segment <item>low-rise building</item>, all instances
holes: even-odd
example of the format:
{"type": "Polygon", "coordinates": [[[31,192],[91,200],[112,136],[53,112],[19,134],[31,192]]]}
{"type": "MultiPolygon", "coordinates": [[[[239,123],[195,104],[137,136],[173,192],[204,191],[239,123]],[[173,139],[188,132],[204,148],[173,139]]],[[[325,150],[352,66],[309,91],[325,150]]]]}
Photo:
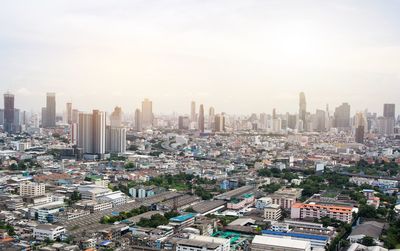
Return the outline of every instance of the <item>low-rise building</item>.
{"type": "Polygon", "coordinates": [[[270,204],[264,208],[264,218],[268,220],[272,220],[275,221],[280,219],[281,217],[281,209],[280,205],[274,204],[270,204]]]}
{"type": "Polygon", "coordinates": [[[347,206],[325,205],[313,203],[308,204],[304,203],[297,203],[292,206],[291,211],[291,219],[307,219],[305,218],[314,219],[319,219],[326,216],[330,218],[336,219],[345,222],[350,223],[352,220],[352,214],[354,210],[353,207],[347,206]]]}
{"type": "Polygon", "coordinates": [[[63,234],[67,233],[64,227],[51,225],[45,224],[41,224],[34,228],[33,235],[33,237],[37,240],[38,240],[42,241],[47,239],[53,241],[55,240],[63,234]]]}
{"type": "Polygon", "coordinates": [[[311,243],[308,241],[296,240],[279,238],[267,236],[264,236],[256,235],[252,241],[250,248],[251,251],[264,251],[268,250],[273,251],[273,250],[286,251],[311,251],[311,243]]]}

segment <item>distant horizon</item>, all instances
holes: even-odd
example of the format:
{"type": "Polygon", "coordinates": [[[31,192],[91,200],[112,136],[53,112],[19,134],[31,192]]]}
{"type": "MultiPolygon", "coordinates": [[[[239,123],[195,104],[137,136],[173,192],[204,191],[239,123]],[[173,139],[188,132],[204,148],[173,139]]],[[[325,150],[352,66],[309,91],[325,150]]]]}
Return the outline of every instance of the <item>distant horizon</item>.
{"type": "MultiPolygon", "coordinates": [[[[48,92],[44,93],[43,100],[43,105],[34,109],[24,109],[18,106],[18,96],[11,91],[7,91],[1,95],[2,99],[5,93],[14,94],[15,108],[20,110],[29,112],[40,113],[42,107],[45,107],[45,99],[47,93],[55,93],[56,97],[56,104],[57,108],[56,111],[57,115],[62,115],[66,110],[66,103],[72,103],[72,108],[80,111],[81,112],[90,112],[93,110],[99,110],[104,111],[110,114],[116,106],[121,107],[124,114],[133,114],[137,108],[141,109],[141,103],[145,98],[144,98],[138,102],[138,106],[131,109],[126,109],[120,105],[115,105],[111,107],[106,108],[102,108],[99,106],[93,105],[92,108],[83,109],[70,101],[66,101],[60,104],[58,97],[56,92],[48,92]]],[[[272,114],[272,110],[275,109],[277,114],[284,114],[288,113],[293,114],[298,114],[299,108],[299,97],[297,100],[297,110],[291,111],[286,111],[282,110],[278,107],[274,107],[269,110],[258,112],[241,113],[229,112],[223,110],[219,110],[218,107],[204,103],[197,102],[196,100],[192,100],[188,101],[187,106],[187,111],[179,112],[175,111],[163,112],[157,112],[157,104],[155,100],[148,98],[153,104],[153,113],[156,115],[170,115],[174,114],[181,115],[186,115],[190,116],[190,106],[192,101],[195,101],[196,107],[196,113],[200,112],[199,111],[199,107],[202,103],[204,106],[206,116],[210,107],[214,108],[216,114],[225,113],[229,115],[248,116],[252,114],[260,115],[262,113],[268,114],[268,115],[272,114]]],[[[363,112],[366,110],[371,113],[375,113],[380,117],[383,113],[383,108],[384,104],[395,104],[397,109],[397,105],[394,103],[382,103],[382,107],[381,111],[373,111],[367,108],[360,110],[354,110],[351,103],[347,102],[342,102],[336,106],[332,106],[328,104],[331,117],[336,107],[344,103],[348,103],[350,106],[350,115],[352,116],[359,112],[363,112]]],[[[314,114],[318,110],[322,110],[326,111],[326,106],[314,109],[309,110],[309,102],[307,98],[307,94],[305,93],[306,100],[307,106],[307,113],[314,114]]],[[[0,106],[2,110],[4,104],[3,99],[0,106]]],[[[396,119],[399,114],[395,108],[396,119]]]]}
{"type": "Polygon", "coordinates": [[[366,109],[381,115],[384,103],[393,103],[400,107],[400,11],[400,1],[341,0],[333,1],[305,0],[203,1],[196,0],[146,1],[125,1],[111,2],[106,0],[90,1],[67,0],[55,1],[46,0],[38,2],[6,1],[0,10],[0,57],[0,89],[3,93],[9,90],[16,95],[16,106],[24,110],[33,109],[38,112],[45,103],[45,92],[57,92],[57,111],[63,110],[66,102],[71,102],[82,110],[99,109],[109,111],[115,106],[121,106],[123,110],[133,112],[146,97],[154,101],[155,114],[189,113],[191,100],[230,114],[270,113],[274,107],[278,113],[287,112],[294,113],[298,111],[298,92],[306,92],[307,110],[311,112],[329,105],[331,110],[344,102],[351,104],[351,114],[366,109]]]}

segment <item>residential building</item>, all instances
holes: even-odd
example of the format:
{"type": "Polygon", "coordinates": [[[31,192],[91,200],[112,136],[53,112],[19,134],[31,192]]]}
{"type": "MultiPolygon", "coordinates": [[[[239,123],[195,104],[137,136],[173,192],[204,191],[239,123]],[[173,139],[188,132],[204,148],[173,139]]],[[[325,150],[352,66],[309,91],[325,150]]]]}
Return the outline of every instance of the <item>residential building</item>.
{"type": "Polygon", "coordinates": [[[33,237],[37,240],[43,241],[47,239],[51,241],[53,241],[55,240],[63,234],[67,233],[66,232],[66,230],[64,227],[51,225],[45,224],[41,224],[34,228],[33,235],[33,237]]]}
{"type": "Polygon", "coordinates": [[[41,196],[45,194],[45,184],[43,183],[38,183],[26,181],[27,182],[21,182],[19,188],[20,191],[19,192],[20,196],[41,196]]]}

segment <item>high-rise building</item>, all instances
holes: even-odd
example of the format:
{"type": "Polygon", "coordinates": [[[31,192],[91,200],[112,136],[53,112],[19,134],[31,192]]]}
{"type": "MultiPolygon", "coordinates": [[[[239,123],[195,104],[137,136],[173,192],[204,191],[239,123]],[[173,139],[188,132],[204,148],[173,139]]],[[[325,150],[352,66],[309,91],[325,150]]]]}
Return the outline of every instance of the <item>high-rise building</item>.
{"type": "Polygon", "coordinates": [[[93,113],[79,113],[78,132],[78,147],[82,149],[83,153],[92,154],[104,154],[106,151],[106,113],[98,110],[93,110],[93,113]]]}
{"type": "Polygon", "coordinates": [[[122,153],[126,152],[126,135],[127,129],[123,127],[110,127],[110,150],[108,150],[112,153],[122,153]]]}
{"type": "Polygon", "coordinates": [[[215,111],[214,107],[210,107],[209,109],[208,120],[208,129],[212,129],[211,130],[214,128],[215,116],[215,111]]]}
{"type": "Polygon", "coordinates": [[[0,109],[0,125],[4,125],[4,109],[0,109]]]}
{"type": "Polygon", "coordinates": [[[79,111],[77,109],[73,109],[72,112],[72,123],[78,123],[79,115],[79,111]]]}
{"type": "Polygon", "coordinates": [[[348,130],[350,127],[350,105],[347,103],[342,103],[342,105],[341,105],[335,109],[334,116],[334,127],[340,129],[344,130],[348,130]]]}
{"type": "Polygon", "coordinates": [[[142,127],[145,128],[151,128],[153,125],[153,119],[154,119],[152,107],[152,101],[151,101],[146,98],[142,103],[142,127]]]}
{"type": "Polygon", "coordinates": [[[377,125],[378,133],[382,135],[393,135],[394,133],[394,127],[395,123],[394,118],[390,117],[378,117],[377,121],[377,125]]]}
{"type": "Polygon", "coordinates": [[[199,113],[198,124],[198,128],[201,133],[205,132],[204,131],[204,107],[202,103],[200,106],[199,113]]]}
{"type": "Polygon", "coordinates": [[[66,122],[69,124],[73,123],[72,122],[72,103],[66,103],[66,118],[67,116],[66,122]]]}
{"type": "Polygon", "coordinates": [[[395,116],[395,104],[384,104],[384,108],[383,115],[385,118],[393,118],[394,120],[395,116]]]}
{"type": "Polygon", "coordinates": [[[193,122],[197,121],[196,110],[196,105],[195,101],[192,101],[191,104],[191,115],[190,113],[191,117],[190,115],[191,122],[193,122]]]}
{"type": "Polygon", "coordinates": [[[303,121],[303,124],[307,123],[306,122],[306,116],[307,112],[306,105],[306,98],[304,92],[301,92],[299,95],[299,119],[303,121]]]}
{"type": "Polygon", "coordinates": [[[14,108],[14,95],[10,93],[6,93],[5,95],[4,93],[4,128],[5,132],[11,133],[14,132],[14,115],[15,117],[14,108]]]}
{"type": "Polygon", "coordinates": [[[136,109],[135,112],[135,127],[136,131],[141,131],[142,129],[142,117],[140,109],[136,109]]]}
{"type": "Polygon", "coordinates": [[[113,112],[112,113],[110,117],[111,127],[121,127],[122,125],[122,119],[123,115],[121,107],[117,107],[119,106],[115,107],[113,112]]]}
{"type": "Polygon", "coordinates": [[[298,116],[295,114],[291,115],[293,114],[288,114],[287,118],[288,122],[288,128],[292,129],[293,130],[297,129],[298,116]]]}
{"type": "Polygon", "coordinates": [[[217,114],[216,116],[215,114],[214,130],[216,132],[221,132],[225,131],[225,117],[223,115],[219,114],[217,114]]]}
{"type": "Polygon", "coordinates": [[[320,132],[322,132],[326,130],[326,120],[325,122],[326,117],[325,112],[326,111],[317,109],[316,111],[315,118],[315,123],[314,127],[315,131],[320,132]]]}
{"type": "Polygon", "coordinates": [[[78,126],[78,147],[81,148],[83,153],[93,153],[93,114],[89,113],[79,113],[78,126]]]}
{"type": "Polygon", "coordinates": [[[357,112],[354,118],[355,134],[355,142],[362,144],[364,143],[364,140],[365,130],[367,127],[367,120],[363,113],[361,112],[357,112]]]}
{"type": "Polygon", "coordinates": [[[355,142],[358,143],[363,144],[364,142],[365,127],[361,125],[357,127],[356,126],[355,133],[355,142]]]}
{"type": "Polygon", "coordinates": [[[93,110],[93,153],[98,154],[104,154],[105,152],[105,135],[106,119],[106,113],[98,110],[93,110]]]}
{"type": "Polygon", "coordinates": [[[178,129],[183,130],[188,130],[190,125],[190,120],[188,116],[179,116],[178,119],[178,129]]]}
{"type": "Polygon", "coordinates": [[[14,117],[13,128],[13,132],[20,132],[21,125],[20,116],[20,110],[18,109],[14,109],[14,117]]]}
{"type": "Polygon", "coordinates": [[[56,123],[56,97],[55,93],[47,93],[46,98],[46,112],[45,119],[44,121],[42,117],[42,123],[43,127],[48,128],[55,127],[56,123]]]}

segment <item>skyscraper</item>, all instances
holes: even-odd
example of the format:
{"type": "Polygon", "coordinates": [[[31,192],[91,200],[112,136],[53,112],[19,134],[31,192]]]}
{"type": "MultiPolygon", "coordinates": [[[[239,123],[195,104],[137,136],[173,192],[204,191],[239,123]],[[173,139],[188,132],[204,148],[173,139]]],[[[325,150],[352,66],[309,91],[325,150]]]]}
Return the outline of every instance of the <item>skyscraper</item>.
{"type": "Polygon", "coordinates": [[[153,124],[153,119],[152,102],[146,98],[142,103],[142,127],[145,128],[151,128],[153,124]]]}
{"type": "Polygon", "coordinates": [[[134,117],[135,127],[136,131],[141,131],[142,129],[142,117],[140,109],[136,109],[135,112],[135,119],[134,117]]]}
{"type": "Polygon", "coordinates": [[[299,119],[303,121],[303,124],[307,123],[306,122],[306,112],[307,114],[306,105],[306,100],[304,92],[301,92],[299,95],[299,119]]]}
{"type": "Polygon", "coordinates": [[[385,118],[391,118],[395,119],[395,104],[384,104],[384,108],[383,115],[385,118]]]}
{"type": "Polygon", "coordinates": [[[127,132],[126,128],[120,127],[111,127],[110,130],[110,141],[111,139],[110,146],[110,152],[113,153],[124,153],[126,150],[126,132],[127,132]]]}
{"type": "Polygon", "coordinates": [[[83,153],[92,154],[104,154],[106,149],[106,116],[105,112],[97,110],[93,110],[93,113],[79,113],[78,132],[78,147],[82,149],[83,153]]]}
{"type": "Polygon", "coordinates": [[[325,122],[326,117],[325,112],[326,111],[317,109],[316,111],[315,118],[315,122],[314,129],[319,132],[322,132],[326,130],[326,120],[325,122]]]}
{"type": "Polygon", "coordinates": [[[14,130],[14,95],[10,93],[6,93],[5,95],[4,93],[4,128],[5,132],[12,133],[14,130]]]}
{"type": "Polygon", "coordinates": [[[189,129],[190,121],[189,117],[187,116],[179,116],[178,119],[178,129],[183,130],[187,130],[189,129]]]}
{"type": "Polygon", "coordinates": [[[335,109],[334,116],[334,127],[339,129],[346,130],[350,128],[350,105],[347,103],[342,103],[342,105],[341,105],[335,109]]]}
{"type": "Polygon", "coordinates": [[[204,131],[204,107],[202,103],[200,106],[199,112],[198,123],[198,128],[201,133],[205,132],[204,131]]]}
{"type": "Polygon", "coordinates": [[[195,101],[192,101],[191,104],[191,117],[190,115],[191,122],[195,122],[196,120],[196,116],[197,118],[196,113],[196,105],[195,101]]]}
{"type": "Polygon", "coordinates": [[[122,117],[123,115],[121,107],[116,106],[110,117],[111,125],[111,127],[121,127],[122,125],[122,117]]]}
{"type": "Polygon", "coordinates": [[[223,115],[219,114],[217,114],[216,116],[215,114],[214,130],[216,132],[220,132],[225,131],[225,117],[223,115]]]}
{"type": "Polygon", "coordinates": [[[355,142],[362,144],[364,143],[364,138],[365,130],[367,127],[367,121],[363,113],[359,112],[355,115],[354,119],[355,131],[355,142]]]}
{"type": "Polygon", "coordinates": [[[104,154],[105,152],[105,135],[106,119],[106,113],[98,110],[93,110],[93,153],[98,154],[104,154]]]}
{"type": "Polygon", "coordinates": [[[46,98],[46,114],[44,122],[46,122],[42,125],[47,128],[55,127],[56,123],[56,98],[55,93],[47,93],[46,98]]]}
{"type": "Polygon", "coordinates": [[[89,113],[79,113],[78,118],[78,147],[81,148],[83,153],[93,153],[93,114],[89,113]]]}
{"type": "Polygon", "coordinates": [[[72,103],[66,103],[66,115],[67,117],[66,122],[69,124],[73,123],[72,122],[72,103]]]}

